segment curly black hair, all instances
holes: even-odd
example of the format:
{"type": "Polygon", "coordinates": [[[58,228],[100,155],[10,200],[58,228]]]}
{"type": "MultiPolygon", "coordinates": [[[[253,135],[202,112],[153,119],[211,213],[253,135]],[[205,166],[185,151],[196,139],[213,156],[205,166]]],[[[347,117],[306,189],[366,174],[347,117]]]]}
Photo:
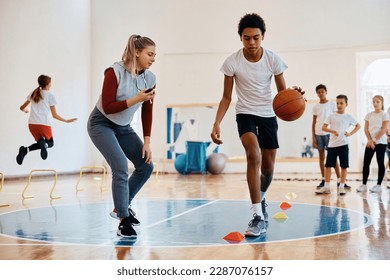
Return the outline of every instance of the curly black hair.
{"type": "Polygon", "coordinates": [[[262,17],[261,17],[257,14],[253,13],[251,14],[247,14],[242,17],[238,25],[238,34],[241,36],[244,29],[247,28],[259,28],[261,31],[263,36],[266,30],[266,25],[262,17]]]}
{"type": "Polygon", "coordinates": [[[323,90],[327,91],[327,87],[323,84],[318,84],[320,85],[317,85],[315,89],[316,91],[316,92],[320,89],[325,89],[323,90]]]}

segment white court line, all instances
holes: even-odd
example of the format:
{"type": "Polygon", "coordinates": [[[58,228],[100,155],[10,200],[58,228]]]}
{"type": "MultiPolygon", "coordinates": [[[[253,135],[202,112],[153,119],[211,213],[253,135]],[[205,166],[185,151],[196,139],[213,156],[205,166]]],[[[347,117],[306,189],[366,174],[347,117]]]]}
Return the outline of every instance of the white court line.
{"type": "Polygon", "coordinates": [[[161,224],[167,221],[172,220],[176,218],[184,215],[197,210],[204,207],[208,206],[221,200],[215,200],[208,203],[191,209],[174,216],[172,216],[168,218],[157,222],[144,227],[140,227],[140,229],[146,229],[155,226],[159,224],[161,224]]]}

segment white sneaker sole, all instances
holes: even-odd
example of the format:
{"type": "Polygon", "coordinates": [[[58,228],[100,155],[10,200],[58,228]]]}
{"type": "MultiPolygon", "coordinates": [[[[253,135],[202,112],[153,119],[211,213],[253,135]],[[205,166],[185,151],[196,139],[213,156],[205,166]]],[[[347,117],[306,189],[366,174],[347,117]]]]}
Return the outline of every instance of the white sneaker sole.
{"type": "Polygon", "coordinates": [[[266,233],[266,230],[263,231],[258,234],[256,234],[252,232],[245,232],[244,236],[245,235],[247,237],[257,237],[261,235],[262,234],[266,233]]]}
{"type": "Polygon", "coordinates": [[[124,238],[135,239],[137,238],[137,235],[136,234],[134,235],[129,236],[125,235],[122,234],[120,230],[117,230],[117,235],[124,238]]]}
{"type": "Polygon", "coordinates": [[[329,189],[328,191],[317,191],[314,193],[319,194],[330,194],[331,193],[329,189]]]}

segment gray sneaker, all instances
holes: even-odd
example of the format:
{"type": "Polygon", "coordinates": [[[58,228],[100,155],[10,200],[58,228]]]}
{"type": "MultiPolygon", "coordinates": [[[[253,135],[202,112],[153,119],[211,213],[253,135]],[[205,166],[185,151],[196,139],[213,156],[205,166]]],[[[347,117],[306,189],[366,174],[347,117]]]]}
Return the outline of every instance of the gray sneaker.
{"type": "Polygon", "coordinates": [[[267,225],[269,221],[268,220],[268,214],[266,210],[266,208],[268,205],[265,200],[265,197],[261,202],[262,211],[264,216],[264,221],[266,224],[267,225]]]}
{"type": "Polygon", "coordinates": [[[253,216],[254,218],[249,222],[248,227],[248,228],[245,233],[245,236],[250,237],[256,237],[261,235],[261,234],[266,232],[265,224],[264,220],[261,219],[261,217],[254,214],[253,216]]]}

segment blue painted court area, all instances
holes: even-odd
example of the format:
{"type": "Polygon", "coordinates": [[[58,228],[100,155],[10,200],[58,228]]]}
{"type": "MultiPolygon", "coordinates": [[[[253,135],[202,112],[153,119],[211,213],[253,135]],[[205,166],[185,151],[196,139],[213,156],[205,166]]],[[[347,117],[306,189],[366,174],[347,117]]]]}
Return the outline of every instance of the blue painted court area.
{"type": "MultiPolygon", "coordinates": [[[[116,232],[119,220],[112,219],[109,215],[113,205],[107,204],[94,204],[55,206],[43,208],[37,208],[11,212],[0,215],[0,234],[25,239],[54,243],[107,246],[185,246],[211,246],[232,245],[222,238],[230,232],[236,232],[244,233],[251,218],[251,204],[247,201],[225,200],[203,200],[145,200],[137,201],[133,206],[133,210],[137,213],[137,217],[141,222],[141,226],[135,228],[138,233],[138,239],[126,239],[117,237],[116,232]]],[[[240,244],[284,241],[317,237],[337,234],[366,227],[371,225],[370,217],[366,214],[341,208],[297,203],[291,203],[292,207],[284,211],[279,208],[280,202],[269,202],[267,209],[269,216],[269,226],[266,234],[256,238],[246,238],[240,244]],[[278,212],[284,212],[288,218],[282,221],[271,218],[278,212]]]]}

